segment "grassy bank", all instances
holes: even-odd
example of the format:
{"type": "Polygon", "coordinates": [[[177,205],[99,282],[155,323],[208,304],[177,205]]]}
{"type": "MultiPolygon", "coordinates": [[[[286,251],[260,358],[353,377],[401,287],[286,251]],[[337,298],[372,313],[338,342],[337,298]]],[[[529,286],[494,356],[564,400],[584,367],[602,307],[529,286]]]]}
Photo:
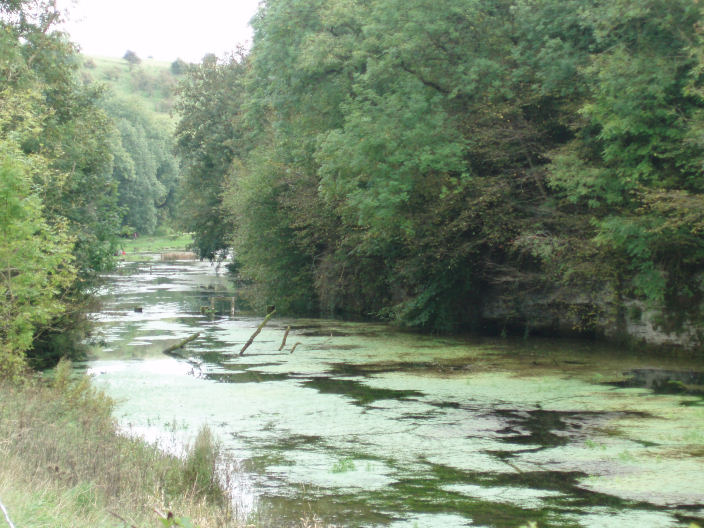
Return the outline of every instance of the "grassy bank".
{"type": "Polygon", "coordinates": [[[202,528],[240,526],[233,518],[228,494],[218,480],[215,469],[220,457],[218,446],[207,429],[202,430],[183,459],[168,455],[143,441],[119,435],[112,414],[113,403],[106,396],[92,388],[87,378],[71,382],[69,364],[61,364],[53,383],[45,383],[35,377],[20,387],[0,383],[0,476],[0,496],[17,528],[64,527],[78,528],[171,526],[162,522],[155,510],[192,520],[193,525],[202,528]]]}
{"type": "Polygon", "coordinates": [[[192,235],[187,233],[180,233],[176,234],[159,236],[141,236],[137,238],[126,238],[120,240],[120,248],[124,250],[127,257],[136,253],[158,253],[164,251],[185,251],[192,243],[192,235]]]}

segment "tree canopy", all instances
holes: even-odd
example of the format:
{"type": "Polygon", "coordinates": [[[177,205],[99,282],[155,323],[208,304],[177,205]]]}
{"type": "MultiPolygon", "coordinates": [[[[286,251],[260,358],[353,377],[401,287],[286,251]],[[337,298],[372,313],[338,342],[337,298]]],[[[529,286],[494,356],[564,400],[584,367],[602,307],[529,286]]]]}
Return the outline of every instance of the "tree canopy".
{"type": "MultiPolygon", "coordinates": [[[[13,377],[28,364],[43,366],[78,353],[76,346],[86,328],[85,305],[102,272],[111,269],[126,198],[130,190],[121,171],[140,141],[150,153],[133,157],[145,166],[144,180],[152,208],[168,204],[167,189],[173,190],[177,170],[175,159],[169,157],[169,133],[132,111],[128,116],[142,127],[136,131],[103,109],[115,107],[103,102],[103,87],[84,83],[79,74],[80,60],[74,45],[55,26],[62,16],[54,2],[0,1],[0,209],[0,286],[3,298],[0,329],[0,372],[13,377]],[[128,143],[134,131],[135,144],[128,143]]],[[[153,209],[142,214],[148,229],[153,223],[153,209]]]]}
{"type": "Polygon", "coordinates": [[[478,325],[487,299],[501,299],[510,316],[529,324],[523,309],[527,296],[537,292],[552,298],[552,309],[597,310],[620,325],[626,298],[660,312],[660,325],[675,330],[687,322],[701,329],[702,211],[702,8],[691,0],[664,1],[462,0],[439,3],[425,0],[269,0],[254,20],[255,35],[251,53],[234,61],[206,61],[188,74],[180,100],[179,148],[189,180],[187,195],[199,201],[187,217],[204,257],[232,248],[242,277],[256,280],[259,298],[275,301],[280,310],[377,315],[429,330],[455,330],[478,325]]]}

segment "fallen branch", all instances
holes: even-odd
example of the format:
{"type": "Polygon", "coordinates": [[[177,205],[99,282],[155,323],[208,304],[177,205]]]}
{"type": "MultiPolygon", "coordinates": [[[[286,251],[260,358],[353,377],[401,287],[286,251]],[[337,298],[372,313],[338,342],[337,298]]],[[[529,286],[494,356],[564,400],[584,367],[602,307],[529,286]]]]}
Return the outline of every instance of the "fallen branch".
{"type": "Polygon", "coordinates": [[[267,315],[263,321],[242,348],[239,354],[241,357],[245,351],[252,343],[256,337],[274,314],[277,311],[275,310],[270,311],[267,315]]]}
{"type": "Polygon", "coordinates": [[[200,331],[199,333],[194,334],[175,345],[173,345],[163,350],[163,354],[169,354],[176,350],[184,347],[188,343],[195,340],[200,336],[200,331]]]}
{"type": "Polygon", "coordinates": [[[290,352],[290,354],[294,354],[293,353],[299,344],[301,344],[301,342],[296,342],[293,346],[290,352]]]}
{"type": "Polygon", "coordinates": [[[289,326],[287,326],[281,345],[279,349],[279,351],[282,351],[285,346],[287,338],[288,335],[291,327],[289,326]]]}

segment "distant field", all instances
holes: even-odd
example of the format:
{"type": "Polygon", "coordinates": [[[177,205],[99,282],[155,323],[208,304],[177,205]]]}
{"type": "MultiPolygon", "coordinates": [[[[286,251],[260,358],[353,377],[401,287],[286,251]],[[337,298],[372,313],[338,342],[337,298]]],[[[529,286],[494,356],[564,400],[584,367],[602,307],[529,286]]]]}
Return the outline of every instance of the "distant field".
{"type": "Polygon", "coordinates": [[[162,236],[141,236],[135,239],[121,239],[120,244],[120,248],[126,252],[125,257],[129,260],[130,256],[139,253],[157,253],[165,251],[185,251],[193,241],[191,234],[185,233],[162,236]]]}

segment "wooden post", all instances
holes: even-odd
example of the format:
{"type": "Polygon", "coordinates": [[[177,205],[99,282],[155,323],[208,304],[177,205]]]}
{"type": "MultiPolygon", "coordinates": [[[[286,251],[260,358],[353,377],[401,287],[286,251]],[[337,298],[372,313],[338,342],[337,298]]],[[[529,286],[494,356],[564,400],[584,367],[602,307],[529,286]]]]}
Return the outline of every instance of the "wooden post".
{"type": "Polygon", "coordinates": [[[234,295],[231,299],[230,315],[233,316],[235,315],[235,299],[234,295]]]}
{"type": "Polygon", "coordinates": [[[287,326],[281,345],[279,349],[279,351],[282,351],[285,346],[287,338],[288,335],[291,327],[289,326],[287,326]]]}
{"type": "Polygon", "coordinates": [[[252,343],[256,337],[258,335],[269,320],[274,314],[276,310],[274,309],[273,311],[269,312],[263,321],[242,348],[239,354],[241,357],[245,351],[252,343]]]}
{"type": "Polygon", "coordinates": [[[211,297],[210,300],[210,305],[211,315],[214,315],[215,311],[215,297],[211,297]]]}
{"type": "Polygon", "coordinates": [[[293,346],[290,352],[290,354],[294,354],[293,353],[299,344],[301,344],[301,342],[296,342],[293,346]]]}

